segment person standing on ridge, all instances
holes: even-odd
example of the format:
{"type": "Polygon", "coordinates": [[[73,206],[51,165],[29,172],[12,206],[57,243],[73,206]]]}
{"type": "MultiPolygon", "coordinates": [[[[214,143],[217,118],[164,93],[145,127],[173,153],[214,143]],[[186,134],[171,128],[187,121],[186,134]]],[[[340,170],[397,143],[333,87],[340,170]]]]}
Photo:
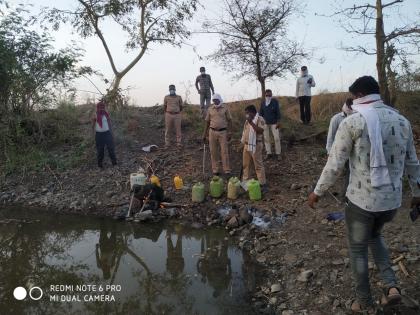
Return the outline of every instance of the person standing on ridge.
{"type": "Polygon", "coordinates": [[[175,85],[171,84],[169,87],[169,95],[166,95],[164,99],[165,126],[165,148],[169,148],[171,141],[173,130],[175,128],[177,148],[182,148],[181,139],[182,141],[181,126],[181,113],[183,108],[183,104],[182,97],[176,94],[176,90],[175,85]]]}
{"type": "Polygon", "coordinates": [[[264,131],[264,137],[265,147],[267,155],[267,159],[271,157],[272,155],[270,136],[270,130],[273,135],[274,140],[275,144],[275,152],[278,161],[280,158],[281,151],[280,132],[280,118],[281,118],[279,102],[274,98],[272,98],[272,92],[269,88],[265,92],[265,99],[261,103],[259,114],[265,120],[264,131]]]}
{"type": "Polygon", "coordinates": [[[296,86],[296,97],[299,103],[300,107],[300,114],[302,123],[306,125],[310,123],[311,119],[311,88],[315,86],[315,82],[313,76],[308,74],[307,66],[301,66],[301,76],[297,79],[296,86]]]}
{"type": "Polygon", "coordinates": [[[115,152],[114,142],[113,138],[111,121],[109,113],[106,110],[106,105],[104,100],[100,100],[96,106],[96,115],[92,119],[92,127],[95,132],[95,138],[97,153],[97,163],[99,168],[102,169],[103,167],[104,151],[106,145],[108,152],[111,161],[114,167],[117,163],[115,152]]]}
{"type": "Polygon", "coordinates": [[[207,112],[209,105],[210,107],[212,94],[214,94],[214,87],[210,75],[206,73],[205,67],[200,67],[200,73],[201,73],[196,79],[195,86],[197,90],[200,95],[200,104],[202,116],[205,119],[207,112]]]}

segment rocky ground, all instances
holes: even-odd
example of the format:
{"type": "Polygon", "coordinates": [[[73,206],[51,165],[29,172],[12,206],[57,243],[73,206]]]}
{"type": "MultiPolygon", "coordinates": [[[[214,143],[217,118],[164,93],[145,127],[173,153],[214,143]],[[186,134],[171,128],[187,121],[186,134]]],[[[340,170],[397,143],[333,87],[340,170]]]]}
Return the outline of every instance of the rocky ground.
{"type": "MultiPolygon", "coordinates": [[[[252,303],[257,313],[290,315],[295,314],[344,314],[347,307],[353,297],[352,284],[343,221],[327,221],[327,213],[343,210],[343,206],[334,195],[334,190],[322,199],[314,211],[306,205],[307,197],[318,177],[326,160],[322,142],[313,139],[292,143],[284,141],[282,161],[266,161],[269,191],[261,201],[250,203],[245,194],[233,202],[223,198],[216,200],[209,198],[202,204],[194,204],[190,201],[192,184],[200,179],[207,182],[210,175],[209,156],[206,157],[206,176],[202,174],[203,146],[193,127],[186,125],[183,150],[162,150],[163,141],[162,116],[159,108],[138,110],[129,135],[116,137],[119,166],[111,167],[108,162],[103,171],[96,168],[94,148],[89,151],[90,159],[79,168],[61,172],[48,168],[41,172],[27,172],[17,176],[7,176],[0,184],[0,203],[46,208],[51,211],[110,216],[129,205],[129,175],[140,167],[146,168],[150,166],[160,178],[166,194],[177,206],[175,216],[199,228],[219,224],[226,224],[230,234],[237,239],[238,244],[249,251],[259,264],[259,285],[253,293],[252,303]],[[262,229],[246,223],[251,219],[240,215],[247,206],[257,210],[261,221],[275,221],[272,228],[262,229]],[[186,186],[183,190],[174,190],[172,178],[180,174],[186,186]],[[140,149],[147,144],[156,144],[161,148],[148,154],[140,149]],[[220,209],[228,209],[227,217],[221,218],[220,209]],[[126,137],[131,137],[132,141],[127,141],[126,137]]],[[[400,258],[402,263],[395,263],[395,267],[404,293],[420,301],[420,220],[414,224],[409,221],[406,205],[392,223],[386,226],[384,233],[393,259],[400,258]]],[[[231,160],[236,176],[240,171],[241,151],[238,140],[234,139],[231,144],[231,160]]],[[[379,297],[381,284],[377,271],[372,263],[371,268],[371,281],[374,288],[375,296],[379,297]]],[[[89,135],[89,123],[82,123],[80,129],[89,135]]],[[[400,314],[411,314],[406,311],[400,310],[400,314]]],[[[337,184],[337,193],[341,186],[337,184]]]]}

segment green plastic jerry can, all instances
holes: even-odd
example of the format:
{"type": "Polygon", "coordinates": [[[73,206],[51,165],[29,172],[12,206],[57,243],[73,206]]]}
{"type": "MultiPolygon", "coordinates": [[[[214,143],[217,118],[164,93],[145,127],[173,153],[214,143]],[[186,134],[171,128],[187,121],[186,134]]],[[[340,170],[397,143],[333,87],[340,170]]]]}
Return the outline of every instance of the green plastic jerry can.
{"type": "Polygon", "coordinates": [[[204,201],[205,195],[205,187],[203,183],[199,182],[195,184],[194,184],[192,188],[192,201],[195,202],[200,203],[204,201]]]}
{"type": "Polygon", "coordinates": [[[252,179],[248,181],[248,188],[249,196],[250,200],[255,201],[261,200],[262,196],[261,195],[261,189],[259,181],[252,179]]]}
{"type": "Polygon", "coordinates": [[[238,198],[239,193],[240,189],[240,182],[238,178],[236,177],[232,177],[229,179],[228,186],[228,191],[227,196],[228,198],[233,200],[238,198]]]}
{"type": "Polygon", "coordinates": [[[215,198],[219,198],[222,196],[224,188],[223,185],[224,187],[223,179],[217,176],[214,176],[211,181],[210,184],[210,193],[211,197],[215,198]]]}

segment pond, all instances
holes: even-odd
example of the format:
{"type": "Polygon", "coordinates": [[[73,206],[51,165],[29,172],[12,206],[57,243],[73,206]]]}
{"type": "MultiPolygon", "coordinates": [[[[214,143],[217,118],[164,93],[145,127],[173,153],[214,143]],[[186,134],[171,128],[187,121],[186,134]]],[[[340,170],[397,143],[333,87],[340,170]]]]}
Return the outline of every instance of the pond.
{"type": "Polygon", "coordinates": [[[137,224],[97,218],[62,215],[19,209],[1,209],[0,217],[0,314],[219,314],[252,314],[248,293],[255,286],[255,267],[249,256],[231,243],[223,229],[195,230],[180,224],[137,224]]]}

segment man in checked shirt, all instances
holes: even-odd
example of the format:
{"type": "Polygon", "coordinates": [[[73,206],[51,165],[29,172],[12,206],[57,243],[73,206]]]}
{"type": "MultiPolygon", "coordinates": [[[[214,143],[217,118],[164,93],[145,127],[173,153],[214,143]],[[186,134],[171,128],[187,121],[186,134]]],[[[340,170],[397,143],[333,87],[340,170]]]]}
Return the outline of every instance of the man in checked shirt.
{"type": "Polygon", "coordinates": [[[392,220],[401,204],[402,194],[402,176],[406,173],[413,194],[412,205],[420,205],[420,167],[413,140],[413,135],[410,122],[393,108],[386,105],[382,102],[379,91],[379,85],[373,77],[365,76],[356,80],[349,88],[354,97],[353,106],[354,114],[344,119],[340,124],[326,164],[316,187],[309,197],[309,206],[313,208],[318,199],[325,194],[329,188],[333,186],[348,159],[350,166],[350,179],[346,194],[349,201],[345,211],[345,217],[350,257],[350,262],[356,289],[356,300],[352,303],[351,308],[354,313],[365,312],[369,314],[375,314],[375,303],[370,291],[368,261],[368,248],[370,248],[375,262],[380,272],[384,285],[384,294],[381,300],[382,304],[392,304],[401,302],[401,296],[396,277],[391,264],[389,253],[381,233],[384,224],[392,220]]]}

